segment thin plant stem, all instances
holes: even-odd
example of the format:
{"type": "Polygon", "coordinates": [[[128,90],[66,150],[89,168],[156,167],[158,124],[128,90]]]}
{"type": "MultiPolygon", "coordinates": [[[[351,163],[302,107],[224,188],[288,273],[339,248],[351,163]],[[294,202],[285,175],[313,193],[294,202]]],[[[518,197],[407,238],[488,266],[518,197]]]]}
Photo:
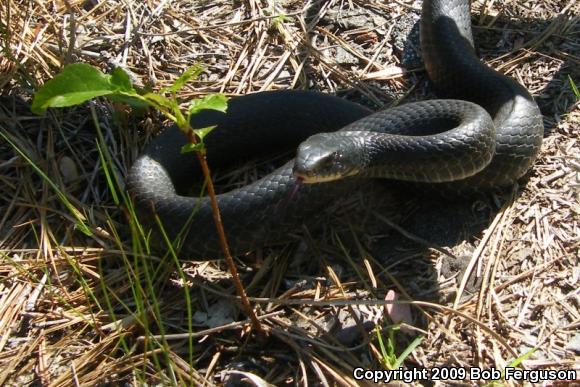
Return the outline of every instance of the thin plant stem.
{"type": "MultiPolygon", "coordinates": [[[[247,315],[250,319],[255,330],[260,334],[264,333],[260,323],[249,301],[245,290],[240,280],[236,266],[232,257],[221,218],[221,214],[218,205],[214,187],[204,149],[196,152],[206,182],[211,204],[213,216],[221,247],[238,294],[240,298],[247,315]]],[[[193,144],[197,144],[197,138],[190,126],[186,131],[188,140],[193,144]]]]}

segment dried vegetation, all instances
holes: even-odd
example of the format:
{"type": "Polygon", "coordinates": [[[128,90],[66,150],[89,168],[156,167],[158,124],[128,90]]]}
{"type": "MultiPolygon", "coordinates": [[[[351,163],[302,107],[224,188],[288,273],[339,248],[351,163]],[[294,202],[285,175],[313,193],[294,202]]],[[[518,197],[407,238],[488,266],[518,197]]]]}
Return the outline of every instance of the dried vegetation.
{"type": "MultiPolygon", "coordinates": [[[[164,124],[154,113],[135,119],[118,106],[102,103],[50,112],[43,118],[33,116],[28,109],[33,91],[69,62],[90,62],[105,71],[123,65],[138,83],[160,90],[195,62],[208,70],[181,95],[185,99],[219,91],[234,96],[269,89],[308,88],[341,95],[378,108],[430,96],[412,30],[420,3],[413,1],[273,1],[269,0],[211,1],[4,0],[0,5],[0,87],[2,91],[0,111],[0,259],[0,385],[88,385],[123,382],[134,384],[218,384],[235,381],[233,370],[252,373],[274,384],[304,384],[355,385],[352,368],[380,368],[382,363],[376,331],[367,329],[377,321],[387,341],[391,319],[405,326],[392,337],[398,355],[419,334],[425,339],[404,362],[407,367],[461,366],[501,369],[533,348],[537,350],[520,364],[527,369],[578,368],[580,208],[580,112],[570,82],[580,86],[580,40],[579,5],[576,0],[476,2],[473,7],[479,53],[487,63],[519,80],[534,94],[544,114],[546,133],[541,155],[524,184],[516,190],[449,206],[388,191],[378,198],[360,192],[331,207],[323,217],[290,236],[288,246],[261,250],[239,262],[244,283],[254,300],[267,337],[254,337],[234,301],[234,291],[222,262],[187,263],[182,277],[172,269],[156,271],[162,281],[148,281],[147,261],[154,269],[159,257],[132,256],[126,218],[108,187],[97,143],[112,155],[106,166],[123,177],[145,142],[164,124]],[[93,235],[81,234],[67,203],[78,210],[93,235]],[[101,136],[94,130],[93,112],[101,125],[101,136]],[[403,301],[384,309],[384,299],[403,301]],[[187,304],[193,308],[193,320],[187,320],[187,304]]],[[[252,179],[256,167],[239,167],[239,180],[252,179]]]]}

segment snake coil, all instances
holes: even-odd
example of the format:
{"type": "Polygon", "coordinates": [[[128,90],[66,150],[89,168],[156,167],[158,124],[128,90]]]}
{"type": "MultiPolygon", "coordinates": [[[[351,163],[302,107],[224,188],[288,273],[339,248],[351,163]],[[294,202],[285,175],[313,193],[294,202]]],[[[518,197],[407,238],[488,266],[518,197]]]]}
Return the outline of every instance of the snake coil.
{"type": "MultiPolygon", "coordinates": [[[[372,114],[367,108],[326,94],[304,91],[280,91],[256,93],[232,99],[225,114],[213,111],[204,111],[192,120],[193,127],[218,126],[206,141],[209,163],[214,168],[263,151],[264,146],[273,152],[284,147],[298,147],[297,158],[250,185],[217,196],[222,218],[232,252],[240,254],[271,241],[280,240],[305,219],[315,215],[331,201],[355,188],[359,177],[380,177],[438,184],[455,190],[484,189],[512,184],[531,167],[539,151],[543,135],[541,112],[528,91],[514,80],[485,66],[474,53],[471,29],[469,0],[424,0],[421,24],[421,46],[426,69],[438,95],[447,99],[417,102],[372,114]],[[296,183],[296,175],[307,182],[326,182],[304,185],[289,202],[288,198],[296,183]]],[[[187,197],[183,195],[199,168],[192,154],[180,154],[180,148],[186,141],[177,128],[171,128],[153,140],[128,172],[127,183],[139,213],[151,224],[156,213],[170,238],[176,238],[183,230],[180,256],[198,259],[209,259],[221,256],[208,198],[187,197]]]]}

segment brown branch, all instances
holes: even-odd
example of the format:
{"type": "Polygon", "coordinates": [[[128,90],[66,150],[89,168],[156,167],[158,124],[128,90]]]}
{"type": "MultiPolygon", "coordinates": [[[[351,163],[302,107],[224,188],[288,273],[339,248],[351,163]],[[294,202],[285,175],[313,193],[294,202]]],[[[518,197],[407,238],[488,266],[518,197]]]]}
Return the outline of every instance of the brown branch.
{"type": "MultiPolygon", "coordinates": [[[[255,330],[261,334],[264,332],[259,321],[252,308],[238,274],[237,268],[232,257],[221,218],[221,214],[218,205],[214,187],[206,157],[205,150],[195,152],[196,153],[202,169],[207,186],[208,192],[210,199],[214,221],[218,234],[221,247],[238,294],[247,315],[250,319],[255,330]]],[[[198,143],[196,135],[190,126],[187,131],[187,137],[190,143],[194,144],[198,143]]]]}

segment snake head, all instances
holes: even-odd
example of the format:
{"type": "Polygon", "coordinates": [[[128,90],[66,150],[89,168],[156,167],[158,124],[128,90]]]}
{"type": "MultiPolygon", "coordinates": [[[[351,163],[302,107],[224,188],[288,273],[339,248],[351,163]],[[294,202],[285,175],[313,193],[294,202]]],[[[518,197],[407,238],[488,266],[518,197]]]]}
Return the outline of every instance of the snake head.
{"type": "Polygon", "coordinates": [[[340,136],[340,133],[320,133],[312,136],[299,145],[292,174],[305,183],[318,183],[332,181],[357,174],[360,168],[360,162],[358,162],[356,153],[352,151],[354,145],[349,137],[340,136]]]}

